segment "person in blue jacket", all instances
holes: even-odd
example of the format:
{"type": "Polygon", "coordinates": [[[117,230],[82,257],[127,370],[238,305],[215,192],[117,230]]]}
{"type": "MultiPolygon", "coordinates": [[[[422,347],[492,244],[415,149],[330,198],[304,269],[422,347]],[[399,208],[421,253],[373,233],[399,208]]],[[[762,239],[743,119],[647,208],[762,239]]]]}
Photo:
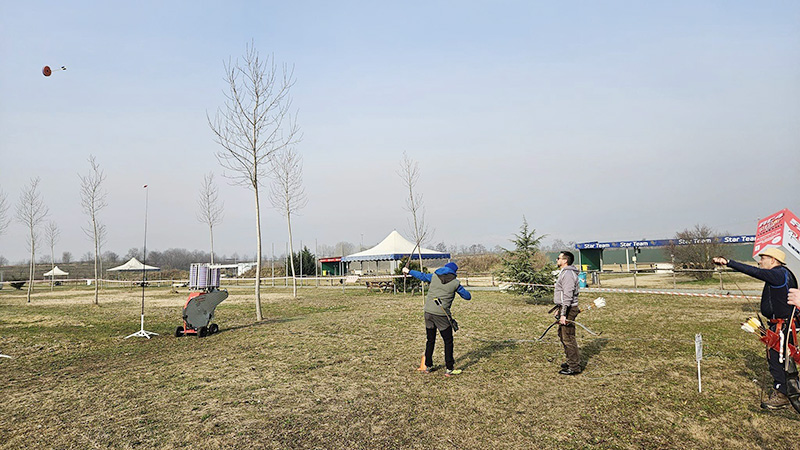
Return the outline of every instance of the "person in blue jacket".
{"type": "Polygon", "coordinates": [[[445,376],[450,376],[454,374],[453,340],[453,332],[452,315],[450,309],[456,293],[465,300],[471,300],[471,294],[460,283],[456,276],[458,267],[454,262],[449,262],[443,267],[436,270],[434,274],[424,273],[404,267],[403,273],[408,274],[424,282],[430,283],[424,304],[424,318],[427,336],[425,355],[425,373],[431,373],[433,366],[432,360],[436,337],[437,328],[444,342],[444,347],[446,371],[445,376]]]}
{"type": "MultiPolygon", "coordinates": [[[[733,269],[765,282],[761,297],[760,311],[763,316],[770,320],[769,329],[776,331],[775,319],[789,319],[792,312],[792,306],[787,303],[788,294],[790,289],[799,287],[797,281],[793,273],[785,266],[786,256],[782,250],[775,248],[768,248],[759,254],[759,267],[755,267],[721,257],[712,258],[715,264],[728,266],[733,269]]],[[[770,348],[768,352],[769,369],[774,381],[773,391],[767,400],[761,403],[761,407],[765,409],[777,409],[786,407],[791,403],[787,397],[786,376],[783,365],[779,360],[780,356],[778,352],[770,348]]]]}

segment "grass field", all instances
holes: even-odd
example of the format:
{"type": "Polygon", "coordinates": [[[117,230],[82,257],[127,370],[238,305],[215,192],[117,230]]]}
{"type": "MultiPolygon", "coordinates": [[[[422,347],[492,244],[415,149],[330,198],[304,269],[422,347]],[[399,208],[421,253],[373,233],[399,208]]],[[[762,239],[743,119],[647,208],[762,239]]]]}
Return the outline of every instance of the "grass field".
{"type": "MultiPolygon", "coordinates": [[[[151,339],[123,338],[139,329],[139,289],[104,290],[98,306],[91,304],[91,291],[76,289],[37,292],[29,305],[22,291],[0,290],[0,352],[14,357],[0,360],[0,447],[5,448],[517,448],[760,448],[781,449],[798,448],[800,415],[791,409],[768,413],[759,408],[759,384],[768,380],[762,344],[738,328],[755,306],[755,301],[619,294],[604,295],[609,306],[581,314],[578,320],[603,335],[595,337],[578,330],[585,372],[572,378],[556,374],[564,357],[554,329],[541,343],[532,342],[551,322],[546,306],[532,305],[507,293],[476,291],[472,301],[455,300],[454,313],[462,326],[455,339],[456,366],[464,373],[448,379],[440,369],[427,376],[416,371],[425,343],[420,299],[399,295],[305,288],[295,300],[283,289],[267,289],[262,301],[265,320],[256,324],[251,289],[238,289],[216,310],[221,332],[207,338],[173,337],[187,293],[148,287],[145,329],[162,334],[151,339]],[[698,392],[693,336],[704,334],[703,393],[698,392]]],[[[439,340],[434,361],[442,366],[442,346],[439,340]]]]}

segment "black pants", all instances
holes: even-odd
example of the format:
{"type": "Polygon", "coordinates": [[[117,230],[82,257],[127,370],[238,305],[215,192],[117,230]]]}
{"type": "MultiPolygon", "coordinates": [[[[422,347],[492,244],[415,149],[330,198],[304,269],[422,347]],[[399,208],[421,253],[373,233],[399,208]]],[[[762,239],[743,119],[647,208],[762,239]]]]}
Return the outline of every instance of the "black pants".
{"type": "MultiPolygon", "coordinates": [[[[779,363],[779,352],[768,347],[768,357],[769,369],[774,381],[773,387],[780,392],[787,395],[786,379],[786,375],[784,367],[784,363],[779,363]]],[[[788,326],[785,325],[786,338],[790,343],[794,344],[791,333],[788,330],[788,326]]],[[[769,328],[777,333],[779,333],[775,324],[771,324],[769,328]]],[[[790,356],[784,355],[785,359],[790,356]]]]}
{"type": "MultiPolygon", "coordinates": [[[[445,363],[448,370],[453,370],[454,366],[453,347],[453,332],[452,327],[439,331],[444,342],[445,363]]],[[[436,327],[432,328],[426,328],[427,337],[425,355],[425,364],[428,368],[433,366],[432,358],[435,346],[436,334],[436,327]]]]}

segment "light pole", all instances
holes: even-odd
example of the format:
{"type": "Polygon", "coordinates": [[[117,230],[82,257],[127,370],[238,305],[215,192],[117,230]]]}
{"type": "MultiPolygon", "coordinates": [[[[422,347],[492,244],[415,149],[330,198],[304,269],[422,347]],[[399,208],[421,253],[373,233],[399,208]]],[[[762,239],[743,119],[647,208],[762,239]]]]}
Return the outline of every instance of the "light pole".
{"type": "Polygon", "coordinates": [[[143,253],[142,270],[142,283],[141,281],[142,288],[141,311],[141,326],[140,331],[137,332],[125,337],[125,339],[132,337],[145,337],[149,339],[151,335],[158,335],[157,333],[144,330],[144,302],[145,296],[146,274],[146,247],[147,225],[147,218],[149,194],[147,189],[148,185],[145,184],[143,187],[145,190],[146,195],[145,208],[144,233],[143,253]]]}

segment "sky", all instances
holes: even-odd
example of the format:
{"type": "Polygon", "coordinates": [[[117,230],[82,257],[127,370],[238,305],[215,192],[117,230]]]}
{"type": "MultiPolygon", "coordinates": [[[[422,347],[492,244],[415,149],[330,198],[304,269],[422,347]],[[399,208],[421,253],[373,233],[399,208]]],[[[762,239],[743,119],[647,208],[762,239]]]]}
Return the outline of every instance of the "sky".
{"type": "MultiPolygon", "coordinates": [[[[88,221],[80,203],[80,175],[87,175],[92,155],[105,173],[108,206],[98,214],[108,233],[104,249],[121,254],[143,245],[147,207],[147,250],[183,249],[210,251],[208,227],[197,220],[197,199],[204,173],[214,173],[224,205],[224,221],[215,227],[215,251],[219,254],[255,255],[256,234],[253,191],[229,183],[214,153],[220,151],[207,122],[225,101],[224,62],[241,58],[250,42],[262,56],[294,68],[292,106],[304,137],[296,148],[303,158],[303,182],[309,202],[293,220],[294,245],[376,244],[394,229],[410,237],[409,213],[404,209],[407,191],[398,173],[404,152],[420,164],[419,191],[432,235],[428,244],[508,246],[525,219],[539,236],[575,242],[668,238],[699,223],[729,234],[755,234],[755,221],[785,207],[800,214],[800,3],[792,1],[561,2],[509,1],[308,2],[236,1],[157,1],[134,2],[54,1],[1,2],[0,14],[0,184],[13,216],[21,191],[36,177],[41,178],[40,193],[61,233],[55,255],[68,251],[77,257],[93,249],[83,230],[88,221]],[[40,71],[44,65],[68,68],[45,78],[40,71]]],[[[262,194],[262,228],[265,257],[288,241],[285,220],[262,194]]],[[[27,259],[26,228],[14,220],[0,239],[0,255],[15,263],[27,259]]],[[[38,254],[50,251],[40,242],[38,254]]]]}

